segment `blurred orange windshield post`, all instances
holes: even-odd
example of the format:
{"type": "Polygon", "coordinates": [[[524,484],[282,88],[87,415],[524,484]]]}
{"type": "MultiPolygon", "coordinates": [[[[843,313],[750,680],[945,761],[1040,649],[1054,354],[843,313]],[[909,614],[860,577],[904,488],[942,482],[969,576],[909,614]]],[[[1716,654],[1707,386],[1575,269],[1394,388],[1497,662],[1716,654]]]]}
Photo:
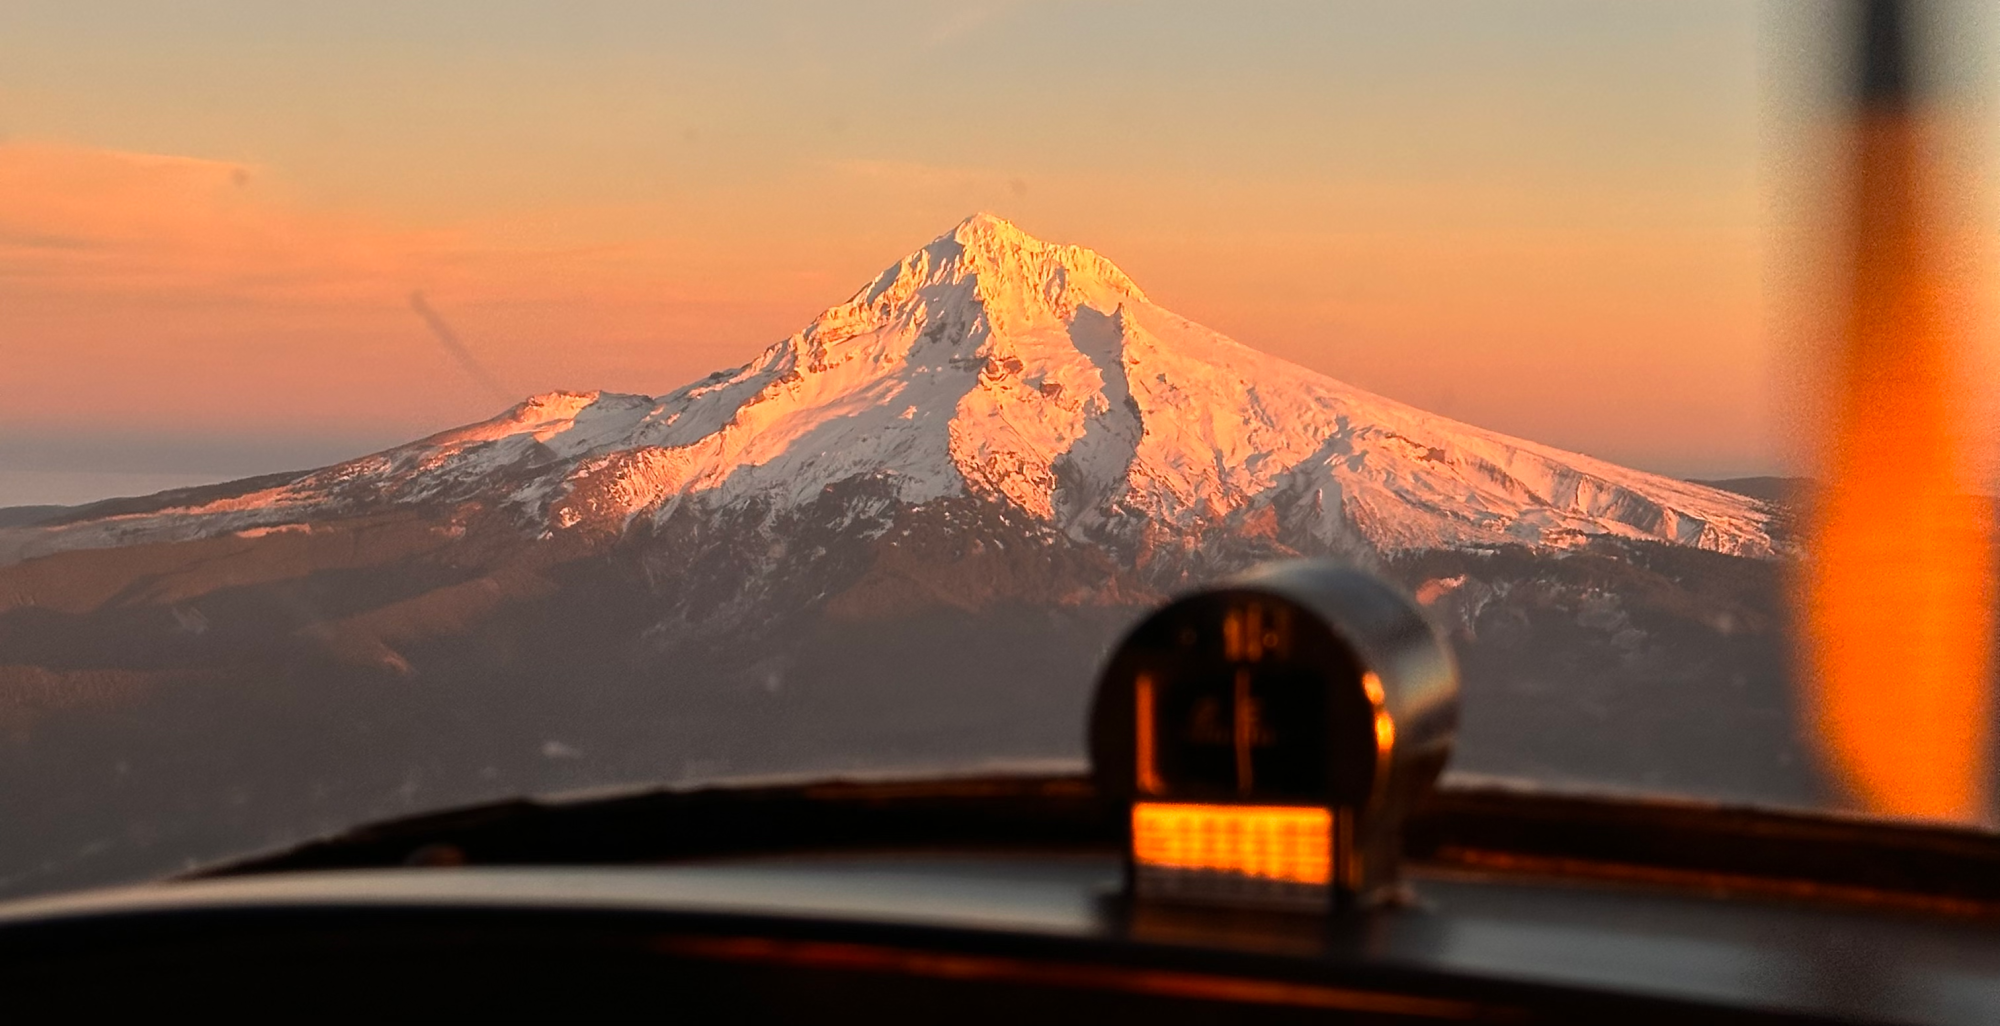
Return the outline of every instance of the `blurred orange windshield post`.
{"type": "Polygon", "coordinates": [[[1909,58],[1910,6],[1886,0],[1863,0],[1862,64],[1850,188],[1848,308],[1829,371],[1831,424],[1824,440],[1800,597],[1808,707],[1829,762],[1853,797],[1867,812],[1964,820],[1985,812],[1993,565],[1987,500],[1975,494],[1968,456],[1969,413],[1958,400],[1969,356],[1955,327],[1938,185],[1909,58]]]}
{"type": "Polygon", "coordinates": [[[1332,875],[1332,812],[1319,807],[1228,805],[1141,802],[1132,807],[1133,859],[1141,865],[1178,869],[1219,871],[1260,878],[1310,884],[1328,884],[1332,875]]]}

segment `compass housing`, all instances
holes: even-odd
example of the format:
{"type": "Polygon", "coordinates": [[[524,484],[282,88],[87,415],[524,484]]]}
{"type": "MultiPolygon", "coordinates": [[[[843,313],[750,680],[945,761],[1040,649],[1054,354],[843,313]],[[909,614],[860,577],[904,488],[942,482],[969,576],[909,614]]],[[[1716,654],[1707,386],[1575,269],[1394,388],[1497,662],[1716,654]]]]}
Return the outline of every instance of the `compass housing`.
{"type": "Polygon", "coordinates": [[[1137,898],[1328,911],[1378,902],[1394,891],[1404,818],[1433,784],[1448,759],[1457,723],[1458,681],[1449,649],[1414,602],[1368,574],[1327,562],[1297,561],[1274,564],[1173,602],[1138,625],[1119,646],[1101,676],[1090,725],[1093,771],[1101,794],[1131,810],[1125,822],[1129,890],[1137,898]]]}

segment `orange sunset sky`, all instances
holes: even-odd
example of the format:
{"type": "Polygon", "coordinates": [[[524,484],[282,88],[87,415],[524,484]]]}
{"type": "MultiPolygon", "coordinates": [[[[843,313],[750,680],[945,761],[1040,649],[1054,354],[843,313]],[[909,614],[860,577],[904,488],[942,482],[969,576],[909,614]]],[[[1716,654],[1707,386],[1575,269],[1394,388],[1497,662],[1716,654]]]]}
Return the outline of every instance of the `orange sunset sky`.
{"type": "Polygon", "coordinates": [[[988,208],[1042,237],[1101,250],[1167,307],[1258,347],[1391,397],[1500,430],[1669,473],[1717,476],[1779,469],[1778,357],[1767,326],[1771,15],[1743,3],[502,3],[11,3],[0,14],[0,503],[65,502],[329,461],[493,414],[519,396],[561,387],[658,393],[755,354],[970,212],[988,208]],[[487,382],[455,363],[410,304],[419,292],[487,369],[487,382]]]}

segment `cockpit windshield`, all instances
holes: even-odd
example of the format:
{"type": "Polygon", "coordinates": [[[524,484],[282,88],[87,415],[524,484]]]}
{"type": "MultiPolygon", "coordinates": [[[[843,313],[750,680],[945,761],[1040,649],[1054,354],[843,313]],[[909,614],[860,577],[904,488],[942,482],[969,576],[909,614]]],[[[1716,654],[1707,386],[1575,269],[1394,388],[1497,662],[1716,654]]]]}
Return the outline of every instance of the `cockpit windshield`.
{"type": "Polygon", "coordinates": [[[0,11],[0,751],[0,897],[148,877],[385,818],[519,795],[761,779],[1083,771],[1091,685],[1117,639],[1165,599],[1281,558],[1328,558],[1384,578],[1425,606],[1464,679],[1456,779],[1990,823],[1993,601],[1988,324],[1992,70],[1976,64],[2000,22],[1949,4],[1870,28],[1878,7],[1737,2],[1033,3],[88,4],[15,0],[0,11]]]}

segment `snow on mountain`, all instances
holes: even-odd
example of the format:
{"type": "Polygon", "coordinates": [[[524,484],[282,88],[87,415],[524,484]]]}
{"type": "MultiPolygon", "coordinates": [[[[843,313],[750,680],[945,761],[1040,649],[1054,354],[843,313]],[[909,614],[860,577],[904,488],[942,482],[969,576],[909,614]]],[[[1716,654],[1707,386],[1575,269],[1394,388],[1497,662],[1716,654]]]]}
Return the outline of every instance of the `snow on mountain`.
{"type": "Polygon", "coordinates": [[[1156,305],[1113,263],[1085,248],[1045,243],[991,214],[976,215],[929,243],[753,361],[658,397],[565,391],[533,397],[497,417],[258,490],[45,528],[17,546],[21,553],[260,530],[408,504],[480,502],[513,510],[533,534],[622,531],[637,518],[665,519],[682,510],[800,507],[838,483],[869,477],[906,504],[967,495],[1003,502],[1077,538],[1172,534],[1184,538],[1276,517],[1329,545],[1362,543],[1381,552],[1519,544],[1562,549],[1599,536],[1646,539],[1747,556],[1773,555],[1770,508],[1748,497],[1633,470],[1427,414],[1251,349],[1156,305]]]}

